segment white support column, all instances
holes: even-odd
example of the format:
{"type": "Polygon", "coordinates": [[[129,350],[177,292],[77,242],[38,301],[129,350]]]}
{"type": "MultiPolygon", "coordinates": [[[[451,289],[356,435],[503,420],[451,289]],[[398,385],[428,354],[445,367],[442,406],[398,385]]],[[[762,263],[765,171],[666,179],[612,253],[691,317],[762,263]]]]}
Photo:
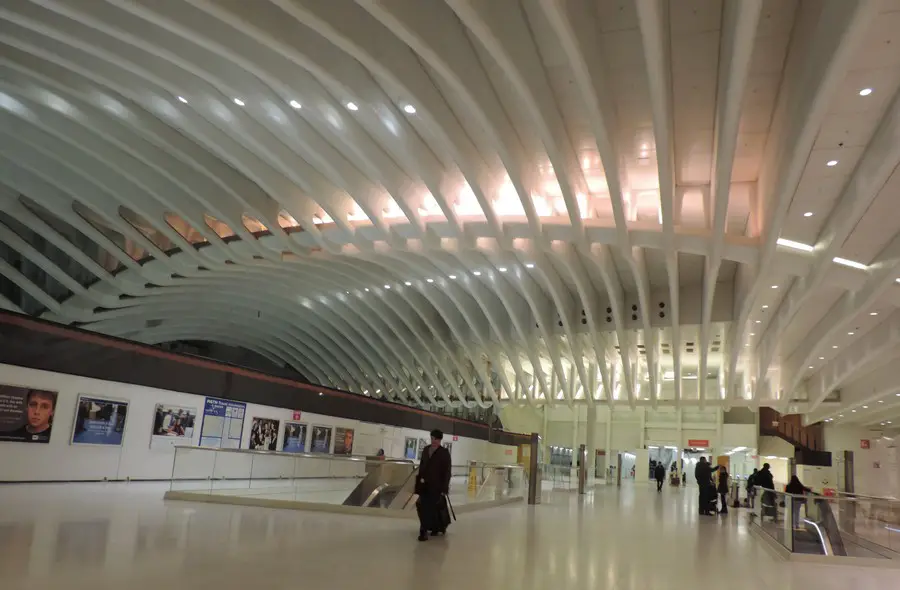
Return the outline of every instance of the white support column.
{"type": "Polygon", "coordinates": [[[613,409],[610,405],[607,412],[605,444],[605,449],[604,447],[606,462],[606,470],[604,477],[608,485],[613,483],[613,478],[610,478],[610,466],[615,464],[613,460],[611,448],[612,434],[612,427],[613,409]]]}
{"type": "Polygon", "coordinates": [[[577,465],[577,452],[579,447],[578,436],[580,409],[577,405],[571,409],[573,416],[573,425],[572,432],[573,430],[572,449],[572,468],[575,469],[577,465]]]}
{"type": "Polygon", "coordinates": [[[595,405],[588,405],[586,412],[586,447],[588,475],[588,480],[591,481],[596,477],[595,471],[596,461],[596,431],[597,413],[595,405]]]}
{"type": "Polygon", "coordinates": [[[684,446],[683,439],[683,413],[681,408],[676,408],[677,432],[677,440],[676,445],[678,448],[676,452],[677,467],[680,478],[683,482],[685,475],[682,464],[682,454],[684,446]]]}
{"type": "Polygon", "coordinates": [[[544,445],[546,446],[548,439],[548,407],[545,403],[542,407],[543,409],[542,414],[543,412],[543,421],[541,435],[544,440],[544,445]]]}

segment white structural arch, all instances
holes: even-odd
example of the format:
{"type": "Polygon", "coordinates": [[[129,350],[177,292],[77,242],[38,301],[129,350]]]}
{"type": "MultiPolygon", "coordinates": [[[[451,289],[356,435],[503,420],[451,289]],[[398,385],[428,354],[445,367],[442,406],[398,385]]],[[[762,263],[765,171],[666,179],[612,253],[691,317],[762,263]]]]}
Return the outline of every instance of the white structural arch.
{"type": "Polygon", "coordinates": [[[12,0],[0,8],[0,308],[152,344],[202,339],[249,349],[322,385],[428,407],[565,406],[770,406],[820,419],[880,424],[900,415],[890,361],[900,355],[900,237],[900,143],[900,0],[194,0],[161,3],[148,0],[12,0]],[[862,405],[879,407],[864,418],[862,405]]]}

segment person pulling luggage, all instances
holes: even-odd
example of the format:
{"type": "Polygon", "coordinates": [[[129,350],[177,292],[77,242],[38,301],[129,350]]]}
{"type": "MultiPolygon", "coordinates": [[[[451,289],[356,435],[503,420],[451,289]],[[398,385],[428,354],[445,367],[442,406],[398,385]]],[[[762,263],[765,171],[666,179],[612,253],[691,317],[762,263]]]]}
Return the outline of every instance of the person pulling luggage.
{"type": "Polygon", "coordinates": [[[431,444],[423,450],[420,464],[416,477],[415,493],[419,496],[416,504],[420,525],[418,541],[427,541],[429,532],[433,535],[445,533],[450,520],[445,496],[449,493],[449,485],[451,477],[451,459],[450,452],[441,445],[443,437],[442,431],[436,429],[431,432],[431,444]]]}

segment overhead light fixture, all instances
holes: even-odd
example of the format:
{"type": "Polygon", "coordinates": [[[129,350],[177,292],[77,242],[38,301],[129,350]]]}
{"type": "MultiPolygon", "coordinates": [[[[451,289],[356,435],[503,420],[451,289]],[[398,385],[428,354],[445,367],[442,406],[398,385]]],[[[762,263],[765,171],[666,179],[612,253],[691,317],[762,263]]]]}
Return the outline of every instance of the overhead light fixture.
{"type": "Polygon", "coordinates": [[[825,357],[821,356],[820,355],[819,360],[825,360],[825,357]]]}
{"type": "Polygon", "coordinates": [[[868,96],[873,93],[873,89],[871,88],[864,88],[859,91],[859,95],[862,96],[868,96]]]}
{"type": "Polygon", "coordinates": [[[324,395],[323,392],[318,392],[320,393],[317,395],[322,396],[324,395]]]}
{"type": "Polygon", "coordinates": [[[834,263],[862,270],[866,270],[868,269],[867,265],[854,261],[838,257],[833,258],[834,263]]]}
{"type": "Polygon", "coordinates": [[[810,217],[811,217],[815,214],[813,212],[809,211],[806,212],[802,215],[807,218],[810,217]]]}
{"type": "Polygon", "coordinates": [[[833,349],[837,349],[838,347],[837,345],[833,345],[832,347],[833,349]]]}
{"type": "Polygon", "coordinates": [[[412,284],[411,282],[407,281],[405,283],[406,286],[411,286],[412,284]]]}
{"type": "Polygon", "coordinates": [[[791,240],[779,238],[776,243],[781,246],[807,252],[811,252],[815,249],[813,246],[805,244],[791,240]]]}
{"type": "Polygon", "coordinates": [[[850,336],[854,335],[854,332],[850,331],[852,332],[848,332],[848,336],[850,336]]]}
{"type": "Polygon", "coordinates": [[[346,105],[347,109],[351,111],[358,111],[358,106],[353,102],[347,102],[346,105]]]}
{"type": "Polygon", "coordinates": [[[761,322],[761,320],[755,320],[755,321],[756,324],[760,324],[761,322]]]}
{"type": "Polygon", "coordinates": [[[535,265],[532,263],[526,263],[525,266],[530,269],[534,268],[535,265]]]}
{"type": "Polygon", "coordinates": [[[188,103],[187,98],[186,100],[183,96],[179,96],[177,97],[179,101],[186,104],[188,103]]]}
{"type": "Polygon", "coordinates": [[[474,271],[473,274],[475,276],[481,276],[482,273],[479,271],[474,271]]]}
{"type": "Polygon", "coordinates": [[[811,365],[807,367],[810,369],[814,369],[814,367],[815,366],[811,365]]]}
{"type": "Polygon", "coordinates": [[[434,279],[429,278],[425,280],[427,281],[425,282],[432,283],[434,282],[434,279]]]}
{"type": "Polygon", "coordinates": [[[368,292],[371,290],[369,288],[365,288],[365,291],[368,292]]]}
{"type": "Polygon", "coordinates": [[[763,304],[762,309],[768,309],[769,307],[769,305],[764,305],[763,304]]]}
{"type": "Polygon", "coordinates": [[[838,164],[838,160],[830,160],[825,164],[829,167],[833,167],[837,165],[838,164]]]}
{"type": "Polygon", "coordinates": [[[389,285],[384,285],[385,290],[386,289],[390,289],[392,287],[389,285]]]}
{"type": "Polygon", "coordinates": [[[777,289],[778,287],[778,285],[771,285],[772,290],[773,289],[777,289]]]}
{"type": "Polygon", "coordinates": [[[858,411],[854,409],[850,411],[853,413],[855,413],[858,411]]]}
{"type": "Polygon", "coordinates": [[[498,270],[501,272],[507,272],[507,268],[505,267],[498,267],[498,270]]]}
{"type": "Polygon", "coordinates": [[[291,100],[289,103],[290,106],[295,109],[301,109],[302,107],[301,103],[295,100],[291,100]]]}
{"type": "Polygon", "coordinates": [[[878,312],[870,312],[869,316],[877,316],[878,314],[878,312]]]}
{"type": "Polygon", "coordinates": [[[868,409],[868,407],[869,406],[865,405],[864,404],[863,409],[868,409]]]}
{"type": "Polygon", "coordinates": [[[451,274],[448,278],[452,279],[450,280],[455,280],[457,277],[458,276],[451,274]]]}
{"type": "Polygon", "coordinates": [[[413,105],[409,104],[408,104],[403,107],[403,110],[408,114],[414,114],[416,113],[416,109],[413,105]]]}
{"type": "Polygon", "coordinates": [[[753,333],[750,333],[750,336],[754,336],[757,334],[753,333]]]}
{"type": "Polygon", "coordinates": [[[882,400],[878,400],[878,403],[884,403],[884,401],[882,400]]]}
{"type": "Polygon", "coordinates": [[[244,101],[239,98],[233,98],[233,102],[237,105],[239,106],[243,106],[245,105],[244,101]]]}

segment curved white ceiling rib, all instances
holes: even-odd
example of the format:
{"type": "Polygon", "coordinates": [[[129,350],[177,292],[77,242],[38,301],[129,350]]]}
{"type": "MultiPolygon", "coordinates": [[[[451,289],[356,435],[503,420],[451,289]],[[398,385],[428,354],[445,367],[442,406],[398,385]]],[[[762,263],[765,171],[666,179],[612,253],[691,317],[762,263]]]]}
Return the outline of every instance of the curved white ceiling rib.
{"type": "MultiPolygon", "coordinates": [[[[190,0],[176,4],[142,0],[15,0],[0,10],[0,307],[148,343],[198,338],[251,349],[324,385],[428,407],[528,405],[772,405],[832,420],[861,399],[870,380],[887,396],[890,386],[858,375],[868,366],[884,366],[899,353],[893,327],[877,326],[900,305],[897,221],[871,212],[890,209],[900,155],[892,141],[900,110],[900,0],[634,0],[356,0],[190,0]],[[843,353],[848,338],[861,338],[865,350],[843,353]]],[[[863,424],[886,422],[900,407],[894,402],[863,424]]]]}

